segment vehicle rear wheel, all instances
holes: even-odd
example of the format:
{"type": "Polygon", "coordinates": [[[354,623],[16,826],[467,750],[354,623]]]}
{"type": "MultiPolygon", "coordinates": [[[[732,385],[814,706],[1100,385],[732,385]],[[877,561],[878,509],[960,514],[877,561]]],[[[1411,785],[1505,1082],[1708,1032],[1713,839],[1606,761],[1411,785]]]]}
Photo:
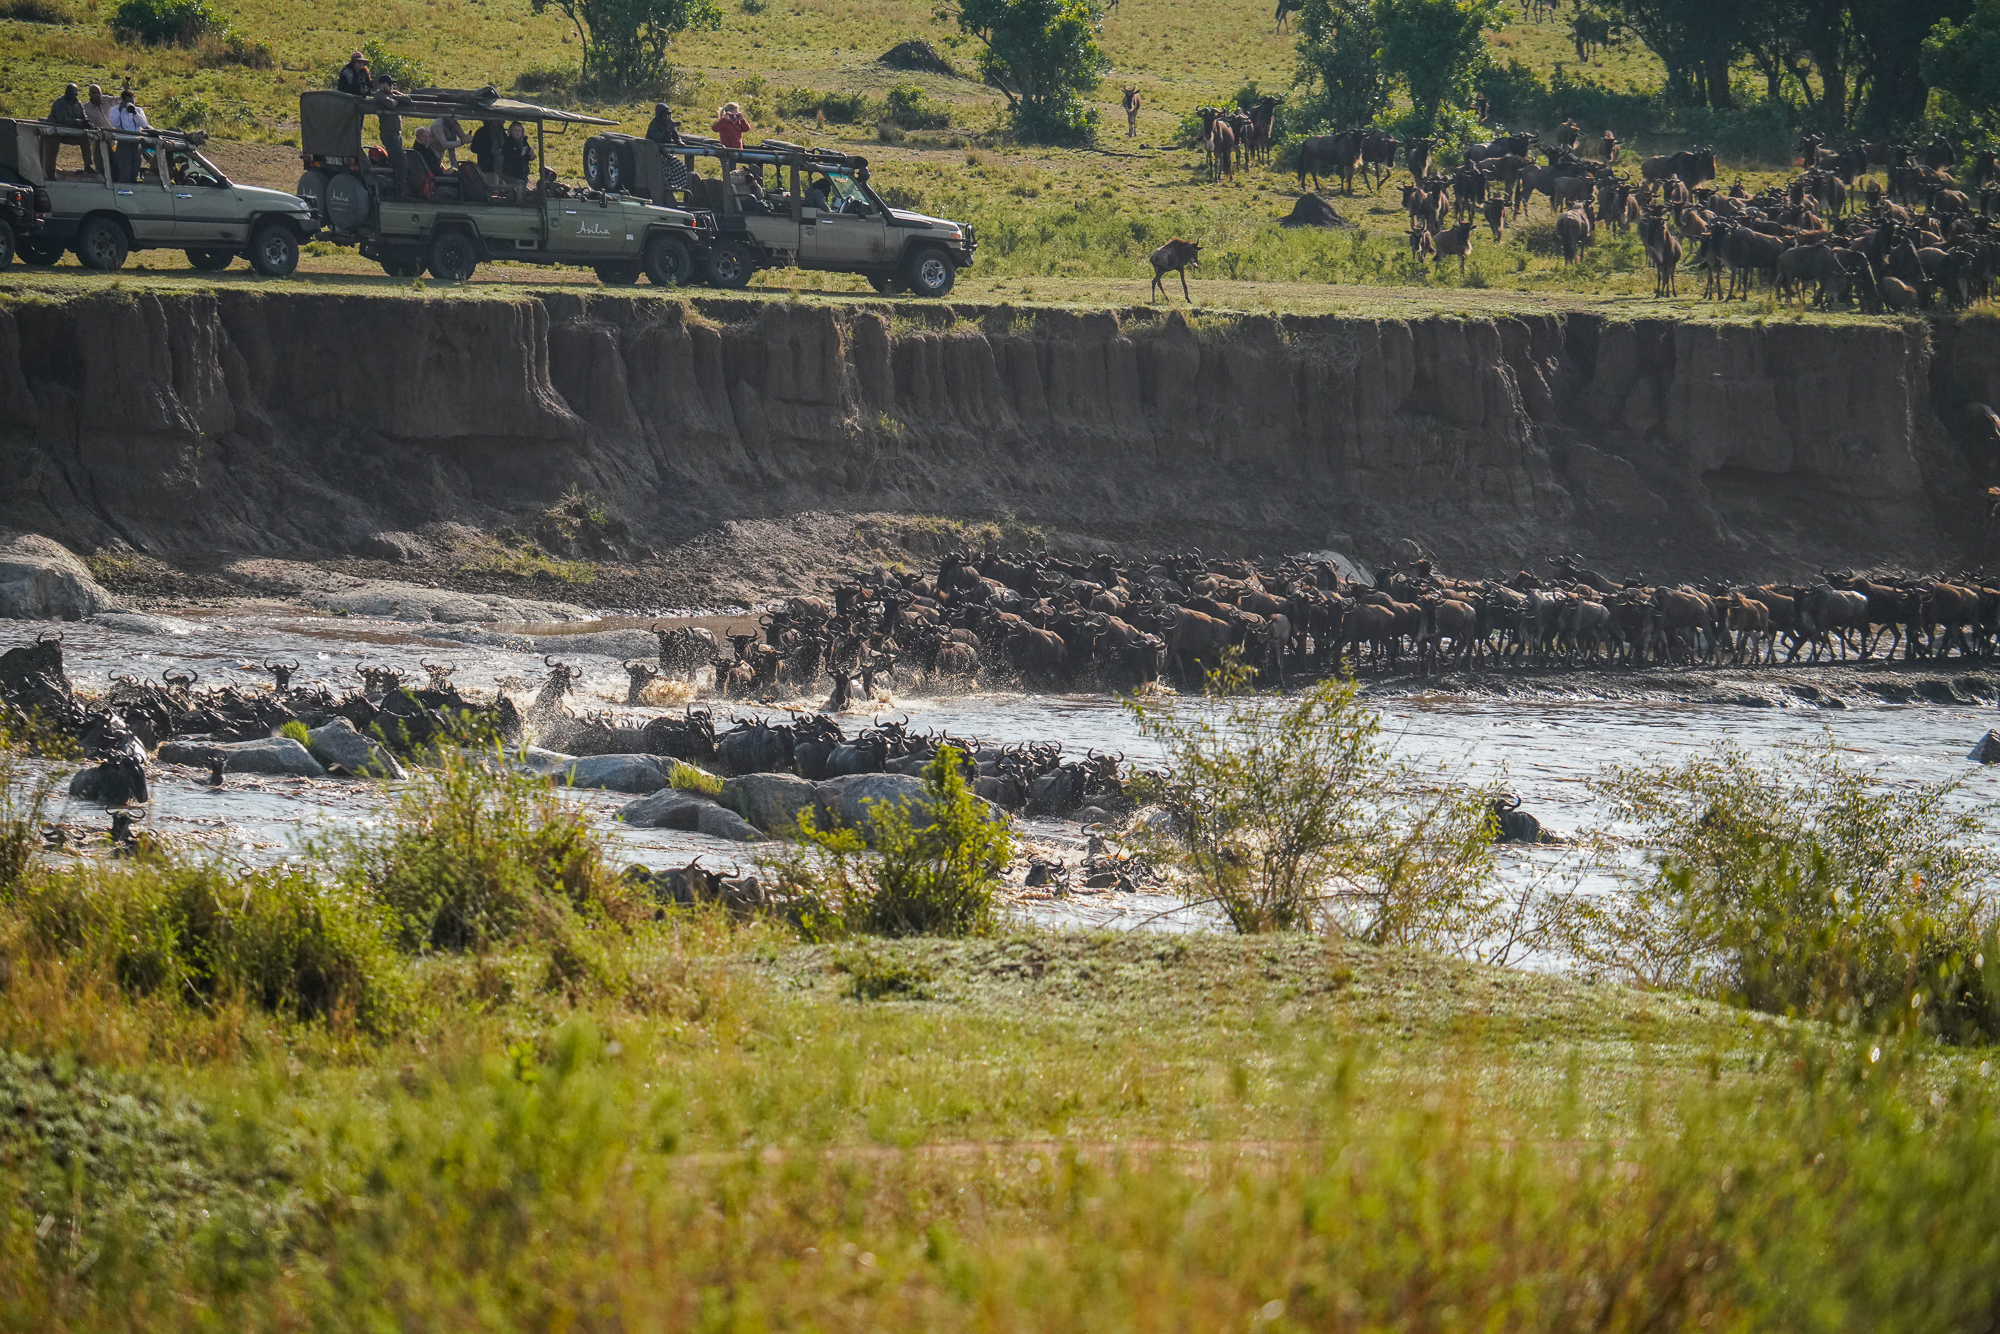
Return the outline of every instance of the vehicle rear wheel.
{"type": "Polygon", "coordinates": [[[297,267],[300,251],[297,238],[288,227],[281,223],[271,222],[259,227],[254,233],[247,253],[253,268],[259,275],[272,278],[289,277],[297,267]]]}
{"type": "Polygon", "coordinates": [[[121,267],[129,252],[129,243],[123,228],[109,218],[98,217],[87,220],[80,229],[74,241],[74,249],[80,262],[86,267],[99,271],[115,271],[121,267]]]}
{"type": "Polygon", "coordinates": [[[441,281],[468,281],[477,267],[477,253],[472,238],[463,231],[452,230],[439,233],[432,240],[428,254],[428,267],[432,276],[441,281]]]}
{"type": "Polygon", "coordinates": [[[925,247],[912,254],[906,263],[902,278],[903,282],[914,295],[929,298],[940,298],[949,293],[955,282],[955,264],[945,252],[934,247],[925,247]]]}
{"type": "Polygon", "coordinates": [[[44,239],[35,239],[20,244],[18,254],[23,263],[31,266],[42,267],[56,265],[64,251],[64,246],[59,243],[44,239]]]}
{"type": "Polygon", "coordinates": [[[646,275],[651,283],[658,286],[687,285],[694,280],[694,266],[692,256],[687,246],[678,236],[662,234],[655,236],[648,241],[645,253],[646,275]]]}
{"type": "Polygon", "coordinates": [[[185,252],[191,265],[198,270],[215,271],[226,269],[236,256],[237,252],[223,249],[189,249],[185,252]]]}
{"type": "Polygon", "coordinates": [[[897,281],[892,277],[868,276],[867,281],[876,293],[885,295],[893,294],[899,290],[897,281]]]}
{"type": "Polygon", "coordinates": [[[403,279],[415,278],[424,271],[424,260],[418,256],[398,255],[380,258],[379,262],[385,273],[391,277],[403,279]]]}
{"type": "Polygon", "coordinates": [[[585,141],[582,152],[582,172],[587,185],[593,189],[602,189],[608,145],[602,136],[592,136],[585,141]]]}
{"type": "Polygon", "coordinates": [[[16,241],[11,227],[0,225],[0,268],[4,268],[11,263],[16,251],[16,241]]]}
{"type": "Polygon", "coordinates": [[[705,268],[709,283],[718,288],[733,290],[746,286],[755,271],[755,263],[746,247],[736,241],[725,241],[716,244],[709,253],[705,268]]]}
{"type": "Polygon", "coordinates": [[[641,274],[641,268],[638,264],[620,263],[608,263],[593,266],[596,274],[604,284],[612,286],[628,286],[636,284],[641,274]]]}

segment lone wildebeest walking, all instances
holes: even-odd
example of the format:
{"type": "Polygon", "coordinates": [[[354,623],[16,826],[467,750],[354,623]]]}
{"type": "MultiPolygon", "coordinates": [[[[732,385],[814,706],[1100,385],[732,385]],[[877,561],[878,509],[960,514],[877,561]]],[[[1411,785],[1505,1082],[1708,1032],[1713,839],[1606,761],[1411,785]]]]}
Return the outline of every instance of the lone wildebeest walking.
{"type": "Polygon", "coordinates": [[[1133,87],[1124,87],[1122,105],[1128,120],[1128,137],[1135,137],[1137,121],[1141,107],[1141,98],[1138,90],[1133,87]]]}
{"type": "Polygon", "coordinates": [[[1184,297],[1191,303],[1191,294],[1188,290],[1184,271],[1189,266],[1199,267],[1199,243],[1175,237],[1153,252],[1149,258],[1154,271],[1152,285],[1164,297],[1163,275],[1167,272],[1177,272],[1183,285],[1184,297]]]}

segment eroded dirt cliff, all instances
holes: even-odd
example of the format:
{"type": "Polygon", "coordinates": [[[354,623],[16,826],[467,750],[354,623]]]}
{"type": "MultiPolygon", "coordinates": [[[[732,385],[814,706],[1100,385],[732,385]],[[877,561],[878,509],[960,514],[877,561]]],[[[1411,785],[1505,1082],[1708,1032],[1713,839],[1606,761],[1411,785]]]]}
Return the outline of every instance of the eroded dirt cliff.
{"type": "Polygon", "coordinates": [[[490,526],[546,506],[573,484],[604,498],[649,543],[685,542],[728,520],[890,512],[1021,519],[1073,538],[1222,549],[1293,549],[1344,539],[1365,550],[1407,535],[1463,563],[1504,564],[1562,546],[1682,566],[1725,557],[1735,570],[1826,561],[1933,563],[1982,558],[1987,460],[1952,431],[1972,403],[2000,400],[2000,332],[1967,326],[1635,323],[1564,313],[1496,319],[1188,318],[1183,312],[809,304],[566,293],[520,298],[312,295],[227,291],[193,294],[111,292],[61,303],[0,305],[0,522],[88,547],[121,542],[164,555],[344,552],[437,520],[490,526]]]}

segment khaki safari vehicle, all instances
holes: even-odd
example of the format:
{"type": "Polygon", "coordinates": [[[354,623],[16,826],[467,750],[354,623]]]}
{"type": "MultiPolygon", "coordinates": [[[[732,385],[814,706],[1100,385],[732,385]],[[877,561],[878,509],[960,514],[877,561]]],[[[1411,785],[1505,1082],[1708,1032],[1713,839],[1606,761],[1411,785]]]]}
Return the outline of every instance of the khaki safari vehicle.
{"type": "Polygon", "coordinates": [[[590,137],[584,144],[584,179],[597,188],[632,191],[663,203],[673,201],[714,218],[717,225],[704,267],[706,280],[716,287],[741,288],[759,267],[784,267],[862,273],[880,293],[902,288],[921,296],[940,297],[951,291],[957,271],[971,265],[976,244],[971,226],[889,207],[872,188],[866,157],[771,140],[732,151],[713,139],[682,135],[672,144],[608,132],[590,137]],[[679,158],[684,171],[674,171],[667,158],[679,158]],[[669,179],[685,182],[678,190],[669,179]]]}
{"type": "Polygon", "coordinates": [[[577,125],[604,126],[614,121],[499,97],[491,87],[477,90],[429,89],[363,98],[332,91],[307,92],[300,97],[301,145],[305,169],[297,189],[319,206],[332,240],[357,247],[392,276],[412,277],[426,270],[439,280],[465,280],[484,259],[590,267],[608,284],[632,284],[644,273],[656,285],[690,282],[709,242],[692,214],[615,191],[570,188],[542,169],[532,188],[481,175],[462,148],[460,173],[427,180],[428,199],[417,195],[362,142],[364,117],[400,116],[409,130],[444,116],[458,119],[468,138],[482,122],[533,124],[538,168],[546,162],[546,136],[577,125]]]}
{"type": "Polygon", "coordinates": [[[260,275],[283,278],[296,269],[300,244],[314,235],[319,224],[306,200],[285,192],[235,184],[200,152],[207,135],[154,129],[136,133],[60,127],[31,120],[0,120],[0,180],[45,188],[51,209],[39,233],[20,246],[21,259],[32,265],[54,264],[65,250],[73,251],[84,266],[101,271],[118,270],[133,249],[182,249],[197,269],[220,270],[242,255],[260,275]],[[136,167],[136,180],[114,180],[113,168],[119,154],[136,167]],[[51,137],[58,142],[55,172],[45,172],[41,147],[51,137]],[[98,170],[85,169],[85,140],[93,142],[98,170]]]}

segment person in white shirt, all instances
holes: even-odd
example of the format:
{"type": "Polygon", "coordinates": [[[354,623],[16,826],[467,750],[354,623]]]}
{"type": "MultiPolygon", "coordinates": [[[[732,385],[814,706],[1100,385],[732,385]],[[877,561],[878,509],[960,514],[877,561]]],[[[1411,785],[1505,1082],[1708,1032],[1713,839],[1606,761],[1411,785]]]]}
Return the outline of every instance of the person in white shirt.
{"type": "Polygon", "coordinates": [[[456,148],[467,145],[467,139],[461,126],[455,117],[445,116],[434,120],[429,126],[430,144],[441,155],[446,166],[455,171],[457,167],[456,148]]]}
{"type": "MultiPolygon", "coordinates": [[[[143,109],[136,105],[133,92],[129,87],[122,90],[117,104],[111,110],[111,124],[113,129],[127,133],[137,133],[151,127],[143,109]]],[[[139,176],[141,148],[137,142],[126,140],[118,143],[113,156],[113,179],[122,182],[136,182],[139,176]]]]}
{"type": "Polygon", "coordinates": [[[84,105],[86,125],[92,136],[84,143],[87,169],[93,173],[102,171],[99,156],[103,149],[102,132],[111,130],[111,113],[115,105],[114,100],[103,93],[100,85],[91,84],[84,105]]]}

